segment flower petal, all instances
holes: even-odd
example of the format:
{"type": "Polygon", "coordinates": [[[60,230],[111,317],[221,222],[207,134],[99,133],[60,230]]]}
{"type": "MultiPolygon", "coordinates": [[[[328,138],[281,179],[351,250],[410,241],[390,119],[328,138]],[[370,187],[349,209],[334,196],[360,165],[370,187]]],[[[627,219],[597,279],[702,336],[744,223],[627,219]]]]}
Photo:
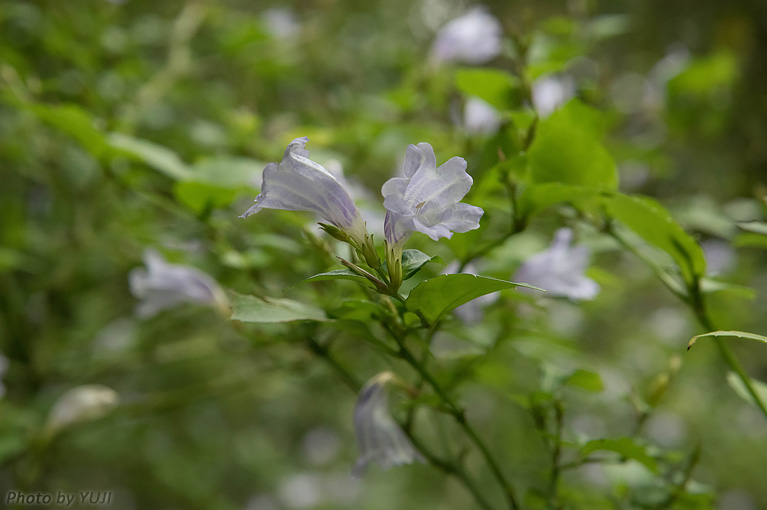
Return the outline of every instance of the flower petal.
{"type": "Polygon", "coordinates": [[[155,250],[147,249],[144,254],[145,268],[134,268],[129,274],[129,284],[131,292],[135,297],[141,300],[136,310],[138,317],[147,318],[157,314],[161,311],[178,305],[185,302],[191,302],[215,305],[224,310],[228,308],[227,300],[223,291],[214,279],[205,273],[193,267],[177,264],[169,264],[155,250]]]}
{"type": "Polygon", "coordinates": [[[446,208],[459,201],[467,194],[471,187],[473,181],[466,171],[467,163],[463,158],[455,157],[449,160],[438,168],[429,168],[423,167],[412,177],[404,198],[416,211],[427,205],[431,208],[446,208]]]}
{"type": "Polygon", "coordinates": [[[599,292],[600,288],[598,284],[583,274],[588,267],[589,249],[585,246],[570,247],[573,235],[571,229],[564,228],[557,231],[549,248],[529,258],[515,273],[514,280],[524,282],[541,288],[547,291],[547,296],[556,297],[566,297],[573,300],[586,300],[593,299],[599,292]]]}
{"type": "Polygon", "coordinates": [[[354,427],[360,454],[353,468],[353,476],[362,477],[369,462],[374,462],[384,469],[423,460],[422,456],[417,452],[405,434],[389,412],[388,395],[386,391],[386,383],[393,378],[393,374],[385,372],[371,379],[360,392],[354,411],[354,427]]]}
{"type": "Polygon", "coordinates": [[[486,62],[494,58],[500,54],[502,46],[502,27],[499,21],[483,7],[476,7],[464,15],[451,21],[440,29],[433,44],[431,54],[437,63],[451,61],[475,64],[486,62]]]}
{"type": "Polygon", "coordinates": [[[406,177],[411,178],[421,168],[436,168],[436,157],[433,149],[430,143],[422,142],[416,145],[409,145],[407,149],[405,159],[403,165],[403,171],[406,177]]]}
{"type": "Polygon", "coordinates": [[[245,218],[265,208],[298,211],[304,211],[317,213],[326,220],[359,240],[364,241],[365,234],[364,223],[352,198],[339,181],[327,170],[308,158],[310,152],[304,148],[309,138],[303,137],[294,140],[289,144],[280,163],[271,163],[264,168],[261,192],[256,198],[256,204],[246,211],[241,217],[245,218]]]}

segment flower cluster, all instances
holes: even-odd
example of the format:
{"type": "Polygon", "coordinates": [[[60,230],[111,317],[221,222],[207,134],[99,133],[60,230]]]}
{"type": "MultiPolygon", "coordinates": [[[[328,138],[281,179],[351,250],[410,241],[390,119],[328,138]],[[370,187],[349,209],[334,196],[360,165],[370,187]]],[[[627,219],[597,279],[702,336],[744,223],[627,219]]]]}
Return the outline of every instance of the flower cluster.
{"type": "MultiPolygon", "coordinates": [[[[451,237],[454,232],[465,232],[478,228],[483,209],[460,202],[471,188],[473,181],[467,170],[467,163],[463,158],[454,157],[438,167],[433,147],[426,142],[408,146],[403,166],[403,176],[390,179],[381,187],[386,213],[384,225],[388,274],[380,274],[386,281],[381,281],[370,273],[345,261],[345,265],[359,274],[373,279],[377,287],[396,292],[402,280],[401,257],[404,245],[414,232],[424,233],[434,240],[451,237]]],[[[288,146],[280,163],[270,163],[263,172],[261,192],[256,198],[255,204],[241,216],[245,218],[265,208],[313,212],[329,223],[321,224],[323,229],[337,239],[347,242],[357,249],[362,260],[375,270],[380,269],[382,265],[362,217],[352,198],[339,179],[321,165],[309,159],[309,152],[304,148],[309,139],[305,137],[293,140],[288,146]]]]}

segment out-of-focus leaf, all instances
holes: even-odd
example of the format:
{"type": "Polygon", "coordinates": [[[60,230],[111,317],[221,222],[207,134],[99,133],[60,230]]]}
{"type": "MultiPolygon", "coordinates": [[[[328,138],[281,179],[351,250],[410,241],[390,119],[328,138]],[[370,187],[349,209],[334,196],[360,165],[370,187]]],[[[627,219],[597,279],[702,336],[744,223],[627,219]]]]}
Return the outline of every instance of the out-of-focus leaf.
{"type": "MultiPolygon", "coordinates": [[[[734,372],[729,372],[727,376],[727,382],[736,393],[740,397],[753,405],[757,405],[753,397],[740,377],[734,372]]],[[[752,378],[750,381],[752,387],[761,401],[763,402],[767,401],[767,384],[752,378]]]]}
{"type": "Polygon", "coordinates": [[[464,68],[456,71],[455,79],[456,87],[466,94],[479,97],[499,110],[511,109],[518,101],[518,79],[504,70],[488,68],[464,68]]]}
{"type": "Polygon", "coordinates": [[[111,133],[108,137],[108,143],[112,148],[143,162],[143,163],[175,180],[182,181],[187,180],[193,176],[189,168],[178,156],[175,152],[159,144],[120,133],[111,133]]]}
{"type": "Polygon", "coordinates": [[[631,196],[619,193],[614,193],[605,197],[608,215],[618,220],[647,242],[659,248],[671,256],[679,267],[685,280],[689,283],[695,278],[700,277],[705,273],[705,260],[702,250],[695,240],[679,225],[674,221],[668,211],[655,201],[647,197],[631,196]]]}
{"type": "Polygon", "coordinates": [[[342,303],[340,307],[332,311],[331,316],[335,318],[347,320],[353,320],[363,322],[368,322],[372,320],[377,316],[382,316],[387,312],[380,304],[372,301],[359,299],[345,299],[342,303]]]}
{"type": "Polygon", "coordinates": [[[598,41],[626,33],[630,28],[631,17],[622,13],[615,15],[604,15],[593,18],[587,25],[586,30],[592,40],[598,41]]]}
{"type": "Polygon", "coordinates": [[[520,211],[519,215],[527,220],[556,204],[570,204],[579,209],[583,208],[603,196],[601,190],[589,187],[558,183],[547,183],[543,184],[534,184],[526,188],[519,197],[518,204],[520,211]]]}
{"type": "Polygon", "coordinates": [[[758,234],[767,235],[767,223],[758,221],[751,221],[749,222],[740,222],[736,223],[737,228],[744,231],[758,234]]]}
{"type": "Polygon", "coordinates": [[[426,280],[418,284],[411,292],[406,301],[406,305],[408,309],[424,318],[427,322],[432,323],[440,319],[451,310],[476,298],[500,290],[517,287],[524,287],[538,290],[542,290],[533,286],[496,279],[468,274],[447,274],[426,280]]]}
{"type": "Polygon", "coordinates": [[[708,277],[703,277],[700,282],[701,291],[704,293],[709,294],[717,292],[726,292],[743,297],[743,298],[752,299],[756,296],[756,291],[749,287],[719,280],[708,277]]]}
{"type": "Polygon", "coordinates": [[[176,183],[173,188],[176,199],[198,213],[202,212],[207,208],[216,208],[228,206],[235,199],[240,190],[235,189],[218,187],[207,183],[192,181],[182,181],[176,183]]]}
{"type": "Polygon", "coordinates": [[[767,344],[767,337],[752,333],[737,331],[716,331],[694,336],[689,342],[687,349],[689,350],[696,342],[699,338],[710,337],[733,337],[756,340],[767,344]]]}
{"type": "Polygon", "coordinates": [[[253,296],[243,295],[234,293],[231,301],[232,311],[231,320],[252,323],[276,323],[308,320],[319,321],[330,321],[322,309],[296,301],[287,299],[258,298],[253,296]]]}
{"type": "Polygon", "coordinates": [[[668,85],[670,94],[677,95],[687,95],[694,96],[709,100],[711,92],[730,85],[738,76],[738,63],[735,55],[727,51],[720,51],[711,55],[698,58],[685,70],[671,80],[668,85]]]}
{"type": "Polygon", "coordinates": [[[573,100],[547,118],[540,121],[536,129],[536,135],[528,154],[531,181],[538,184],[554,182],[598,188],[613,189],[617,187],[618,180],[615,162],[599,140],[600,125],[598,114],[578,101],[573,100]]]}
{"type": "Polygon", "coordinates": [[[580,450],[580,455],[585,457],[596,451],[609,451],[617,453],[627,459],[632,459],[637,461],[644,465],[652,472],[657,472],[657,462],[647,452],[646,446],[640,445],[632,438],[625,437],[617,439],[600,439],[587,442],[580,450]]]}
{"type": "Polygon", "coordinates": [[[80,143],[92,154],[97,157],[101,156],[107,148],[104,132],[95,127],[93,119],[82,109],[78,106],[73,104],[67,104],[51,105],[39,103],[22,105],[28,110],[35,114],[38,118],[56,129],[73,137],[80,143]]]}
{"type": "Polygon", "coordinates": [[[285,292],[295,287],[304,283],[328,280],[351,280],[363,284],[370,285],[369,280],[364,277],[357,274],[348,269],[337,269],[331,271],[317,274],[307,278],[286,288],[285,292]]]}
{"type": "Polygon", "coordinates": [[[595,372],[579,369],[573,372],[565,379],[564,383],[569,386],[578,387],[585,390],[593,392],[601,392],[604,388],[602,380],[599,374],[595,372]]]}

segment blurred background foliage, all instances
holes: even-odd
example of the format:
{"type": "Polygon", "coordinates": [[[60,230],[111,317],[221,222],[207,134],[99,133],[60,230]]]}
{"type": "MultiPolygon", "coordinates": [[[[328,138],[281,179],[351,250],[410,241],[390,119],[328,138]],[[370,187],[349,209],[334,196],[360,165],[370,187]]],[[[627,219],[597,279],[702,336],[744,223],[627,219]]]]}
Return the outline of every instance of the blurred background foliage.
{"type": "MultiPolygon", "coordinates": [[[[440,162],[459,154],[467,159],[476,184],[469,201],[486,209],[482,230],[437,245],[419,236],[412,245],[451,262],[506,227],[506,202],[494,172],[510,153],[519,151],[538,83],[554,76],[600,115],[571,120],[604,136],[607,153],[618,164],[621,190],[658,198],[705,249],[709,271],[746,289],[709,294],[709,306],[719,327],[767,333],[766,237],[737,229],[737,221],[764,221],[767,170],[767,3],[759,1],[498,1],[485,4],[504,26],[503,54],[481,67],[434,63],[429,50],[439,28],[471,7],[467,2],[442,0],[252,2],[40,1],[5,0],[0,7],[0,352],[8,361],[0,404],[0,491],[115,490],[114,508],[286,509],[299,508],[471,508],[472,501],[459,485],[424,465],[371,471],[363,482],[348,477],[356,454],[351,426],[354,397],[302,342],[307,335],[328,342],[361,381],[390,366],[364,341],[362,325],[232,325],[211,310],[185,306],[140,322],[126,279],[147,246],[160,249],[170,260],[204,269],[226,287],[248,294],[279,297],[285,287],[336,265],[323,240],[305,215],[271,210],[247,221],[236,218],[253,202],[265,162],[280,160],[288,140],[307,135],[314,160],[343,167],[373,225],[381,223],[380,185],[397,171],[408,143],[430,142],[440,162]],[[40,434],[55,400],[73,386],[104,384],[121,395],[114,412],[46,438],[40,434]],[[462,117],[468,90],[502,110],[503,125],[496,134],[471,133],[462,117]],[[499,95],[494,72],[482,74],[484,68],[501,69],[514,94],[499,95]]],[[[761,467],[767,459],[767,426],[755,408],[732,391],[714,348],[704,343],[684,355],[687,339],[701,331],[691,315],[640,261],[589,227],[578,228],[578,236],[594,253],[589,273],[603,288],[596,300],[581,304],[508,295],[471,329],[448,323],[440,376],[462,382],[460,397],[523,492],[544,491],[548,452],[523,400],[542,393],[551,367],[581,368],[600,375],[563,390],[567,439],[636,436],[683,467],[701,449],[687,493],[669,504],[676,508],[758,509],[767,506],[761,467]],[[456,355],[463,349],[491,354],[478,358],[456,355]]],[[[573,469],[562,474],[565,508],[657,508],[657,481],[633,461],[573,469]]],[[[548,211],[479,261],[483,274],[508,279],[521,261],[545,247],[555,226],[578,220],[569,209],[548,211]]],[[[289,290],[289,297],[337,309],[354,289],[351,283],[328,282],[289,290]]],[[[767,353],[761,345],[734,345],[751,376],[767,382],[767,353]]],[[[456,453],[449,422],[433,417],[433,440],[456,453]]],[[[483,469],[471,455],[467,465],[483,469]]]]}

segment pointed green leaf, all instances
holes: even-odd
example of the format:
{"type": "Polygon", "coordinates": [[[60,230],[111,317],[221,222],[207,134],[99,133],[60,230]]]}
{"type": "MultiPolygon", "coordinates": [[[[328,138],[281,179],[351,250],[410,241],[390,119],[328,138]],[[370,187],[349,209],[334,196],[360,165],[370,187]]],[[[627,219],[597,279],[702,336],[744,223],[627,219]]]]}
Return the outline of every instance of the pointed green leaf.
{"type": "Polygon", "coordinates": [[[518,79],[506,71],[500,69],[486,68],[464,68],[457,71],[455,77],[456,87],[465,94],[478,97],[500,110],[512,109],[518,101],[518,90],[519,86],[518,79]]]}
{"type": "Polygon", "coordinates": [[[569,386],[578,387],[585,390],[593,392],[601,392],[604,388],[602,380],[598,373],[581,369],[578,369],[573,372],[565,379],[564,383],[569,386]]]}
{"type": "Polygon", "coordinates": [[[703,276],[705,272],[705,259],[701,248],[695,240],[677,223],[673,220],[669,212],[658,203],[647,197],[631,196],[620,193],[613,193],[605,198],[608,215],[618,220],[646,241],[669,254],[680,268],[682,274],[687,282],[691,283],[693,279],[703,276]]]}
{"type": "Polygon", "coordinates": [[[618,181],[616,164],[600,141],[602,128],[598,112],[584,105],[577,100],[573,100],[547,118],[540,121],[536,129],[535,139],[528,152],[528,159],[531,179],[535,183],[555,182],[609,189],[616,189],[618,181]]]}
{"type": "Polygon", "coordinates": [[[62,104],[54,105],[39,103],[24,103],[19,105],[35,114],[41,120],[54,128],[71,136],[75,139],[87,150],[96,157],[100,156],[107,148],[104,133],[95,127],[93,120],[87,112],[77,105],[73,104],[62,104]]]}
{"type": "Polygon", "coordinates": [[[161,145],[145,140],[119,133],[111,133],[108,137],[108,142],[111,147],[145,163],[147,165],[175,180],[183,181],[191,178],[192,174],[189,168],[179,157],[175,152],[161,145]]]}
{"type": "Polygon", "coordinates": [[[259,298],[235,293],[231,300],[232,311],[231,320],[252,323],[275,323],[307,320],[322,321],[330,321],[322,309],[296,301],[285,299],[259,298]]]}
{"type": "Polygon", "coordinates": [[[756,340],[767,344],[767,337],[752,333],[737,331],[716,331],[694,336],[689,342],[687,349],[689,350],[696,342],[699,338],[708,337],[733,337],[756,340]]]}
{"type": "Polygon", "coordinates": [[[524,287],[539,290],[543,290],[529,285],[469,274],[447,274],[426,280],[418,284],[411,292],[406,301],[407,309],[419,315],[429,323],[433,323],[440,319],[447,313],[457,307],[481,296],[505,289],[517,287],[524,287]]]}
{"type": "Polygon", "coordinates": [[[647,452],[646,446],[640,445],[633,438],[625,437],[617,439],[600,439],[587,442],[580,450],[580,455],[584,457],[596,451],[611,451],[619,454],[626,459],[632,459],[644,464],[651,472],[657,472],[657,462],[647,452]]]}
{"type": "Polygon", "coordinates": [[[355,273],[348,269],[337,269],[328,272],[316,274],[288,287],[283,291],[285,292],[295,287],[304,283],[311,282],[329,280],[350,280],[367,285],[371,284],[366,278],[355,273]]]}
{"type": "Polygon", "coordinates": [[[767,223],[758,221],[752,221],[748,222],[742,222],[736,223],[737,228],[746,232],[749,232],[757,234],[767,235],[767,223]]]}

